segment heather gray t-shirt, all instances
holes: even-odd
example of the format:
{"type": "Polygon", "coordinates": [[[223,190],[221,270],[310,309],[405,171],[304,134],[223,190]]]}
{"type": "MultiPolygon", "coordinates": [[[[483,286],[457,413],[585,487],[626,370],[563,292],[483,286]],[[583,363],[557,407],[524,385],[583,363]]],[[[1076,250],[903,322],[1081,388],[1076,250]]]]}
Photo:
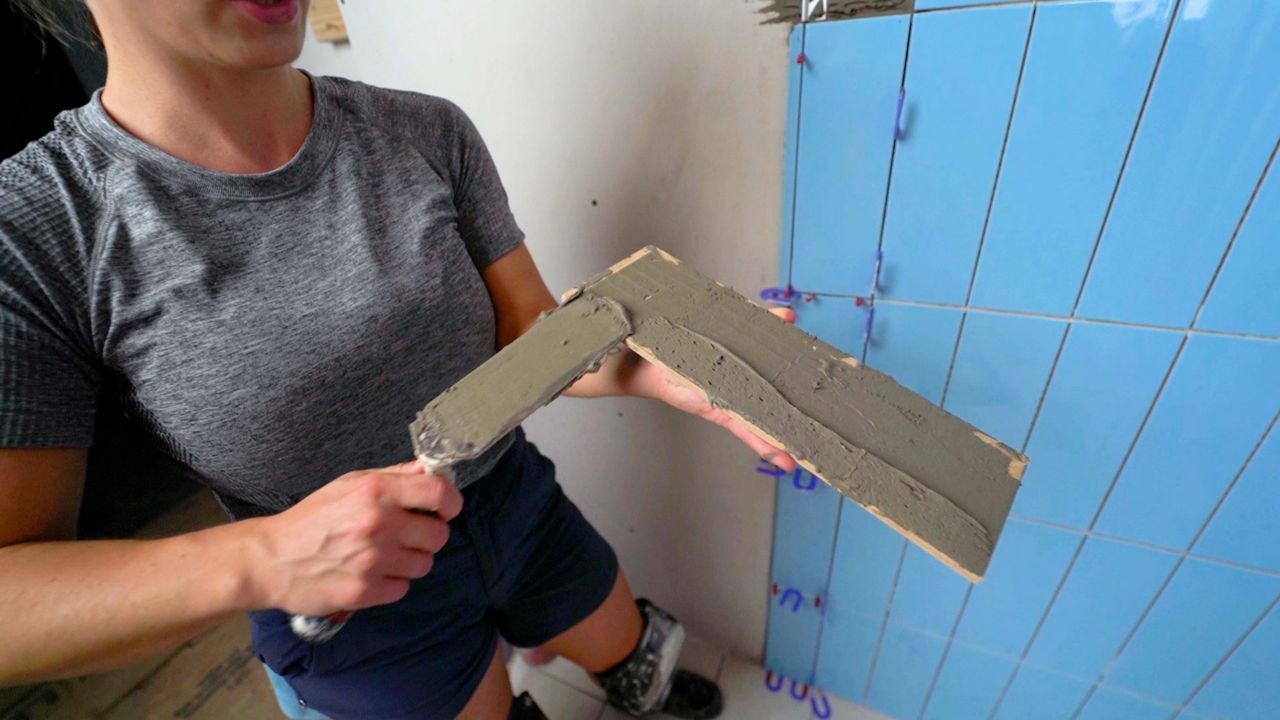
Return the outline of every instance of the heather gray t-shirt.
{"type": "MultiPolygon", "coordinates": [[[[286,166],[261,175],[215,173],[174,158],[129,135],[109,118],[97,96],[85,107],[59,115],[52,132],[0,165],[0,447],[86,447],[92,443],[95,399],[100,388],[116,389],[175,459],[192,468],[237,517],[280,511],[344,472],[411,459],[408,424],[422,405],[495,352],[493,307],[479,271],[523,241],[493,163],[475,127],[453,103],[420,94],[385,90],[338,78],[313,77],[314,121],[306,143],[286,166]]],[[[509,444],[508,439],[458,473],[462,485],[479,478],[509,444]]]]}

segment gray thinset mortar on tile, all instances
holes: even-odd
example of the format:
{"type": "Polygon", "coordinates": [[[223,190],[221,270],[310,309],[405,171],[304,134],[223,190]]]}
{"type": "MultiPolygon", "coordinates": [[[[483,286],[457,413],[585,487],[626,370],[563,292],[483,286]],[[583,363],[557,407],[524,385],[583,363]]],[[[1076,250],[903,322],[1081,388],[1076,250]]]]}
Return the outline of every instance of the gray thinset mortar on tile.
{"type": "Polygon", "coordinates": [[[432,465],[449,464],[479,456],[537,409],[556,397],[578,378],[591,371],[630,334],[631,328],[625,308],[609,298],[583,296],[573,303],[560,307],[541,318],[534,326],[428,404],[410,427],[415,454],[432,465]]]}
{"type": "MultiPolygon", "coordinates": [[[[914,0],[829,0],[825,17],[815,17],[810,21],[835,20],[909,13],[914,9],[914,0]]],[[[755,12],[766,17],[761,25],[784,23],[798,24],[801,20],[801,3],[805,0],[769,0],[755,12]]],[[[818,16],[821,12],[820,5],[814,12],[818,16]]]]}
{"type": "Polygon", "coordinates": [[[455,454],[490,437],[490,443],[559,392],[609,351],[620,331],[635,352],[667,368],[703,391],[714,404],[737,416],[792,453],[803,466],[971,580],[981,579],[1004,524],[1027,462],[1024,457],[880,373],[758,307],[730,289],[711,281],[656,248],[646,248],[563,296],[562,305],[522,337],[426,407],[413,429],[418,455],[455,454]],[[448,438],[447,447],[422,449],[420,434],[424,428],[431,437],[448,438]]]}

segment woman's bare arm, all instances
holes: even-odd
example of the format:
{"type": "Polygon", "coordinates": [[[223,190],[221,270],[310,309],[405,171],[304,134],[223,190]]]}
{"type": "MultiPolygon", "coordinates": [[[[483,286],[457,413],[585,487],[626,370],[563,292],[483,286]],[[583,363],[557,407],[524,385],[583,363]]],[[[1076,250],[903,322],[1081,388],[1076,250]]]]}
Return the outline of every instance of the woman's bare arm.
{"type": "Polygon", "coordinates": [[[449,533],[445,521],[461,509],[461,495],[444,479],[426,475],[414,464],[344,475],[280,515],[234,523],[161,540],[81,541],[72,540],[84,479],[86,451],[77,449],[0,449],[0,618],[0,686],[107,670],[164,652],[241,611],[272,607],[315,615],[395,601],[407,591],[408,579],[426,574],[449,533]],[[410,512],[410,507],[437,511],[445,520],[410,512]]]}
{"type": "MultiPolygon", "coordinates": [[[[746,424],[711,404],[700,391],[658,366],[648,362],[621,345],[620,351],[608,358],[597,371],[584,375],[563,394],[575,397],[595,397],[628,395],[656,399],[724,427],[759,455],[788,471],[796,466],[791,456],[754,433],[746,424]]],[[[533,325],[541,313],[556,307],[557,303],[547,288],[527,248],[522,244],[485,268],[483,275],[495,308],[499,347],[505,346],[533,325]]],[[[794,313],[788,308],[778,313],[790,321],[794,321],[794,313]]]]}

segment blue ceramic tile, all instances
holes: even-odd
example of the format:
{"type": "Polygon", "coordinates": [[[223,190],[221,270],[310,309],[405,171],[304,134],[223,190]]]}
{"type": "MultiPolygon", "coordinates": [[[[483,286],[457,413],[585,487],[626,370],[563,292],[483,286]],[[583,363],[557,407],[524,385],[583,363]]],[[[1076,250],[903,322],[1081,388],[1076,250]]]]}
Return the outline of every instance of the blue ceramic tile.
{"type": "Polygon", "coordinates": [[[1045,4],[1038,11],[992,212],[979,264],[972,305],[1065,315],[1072,311],[1118,175],[1174,4],[1173,0],[1159,0],[1140,11],[1132,2],[1097,2],[1045,4]]]}
{"type": "Polygon", "coordinates": [[[1015,502],[1013,512],[1075,527],[1088,527],[1164,377],[1182,339],[1182,334],[1136,328],[1078,323],[1071,329],[1026,452],[1031,459],[1015,502]]]}
{"type": "Polygon", "coordinates": [[[767,627],[765,666],[771,670],[806,683],[812,682],[815,656],[823,620],[821,614],[808,603],[802,603],[799,610],[792,612],[789,605],[781,607],[779,597],[772,595],[767,627]]]}
{"type": "Polygon", "coordinates": [[[882,302],[877,304],[871,344],[867,356],[867,363],[935,403],[940,402],[952,351],[955,345],[961,315],[960,311],[886,303],[882,302]]]}
{"type": "Polygon", "coordinates": [[[840,598],[833,596],[826,617],[814,684],[851,701],[862,702],[880,638],[883,617],[878,616],[873,618],[842,609],[839,604],[840,598]]]}
{"type": "MultiPolygon", "coordinates": [[[[827,485],[803,473],[799,479],[790,475],[781,476],[778,486],[771,580],[783,589],[793,588],[809,597],[825,593],[841,496],[827,485]]],[[[765,659],[770,667],[791,677],[807,680],[811,678],[822,618],[814,612],[793,613],[782,608],[776,600],[770,607],[765,659]]],[[[855,356],[861,352],[861,324],[857,320],[861,312],[850,299],[823,298],[815,303],[796,302],[797,325],[855,356]]]]}
{"type": "Polygon", "coordinates": [[[1253,573],[1230,567],[1188,559],[1183,564],[1106,678],[1104,684],[1127,689],[1144,696],[1180,705],[1273,601],[1280,589],[1280,577],[1253,573]]]}
{"type": "Polygon", "coordinates": [[[1280,571],[1280,544],[1276,537],[1277,511],[1280,507],[1280,433],[1273,429],[1266,441],[1260,448],[1192,551],[1197,553],[1231,560],[1240,563],[1280,571]]]}
{"type": "Polygon", "coordinates": [[[945,404],[946,409],[1014,448],[1021,447],[1044,389],[1066,327],[1062,321],[977,313],[970,313],[964,328],[945,404]]]}
{"type": "Polygon", "coordinates": [[[891,623],[886,627],[866,704],[895,718],[916,718],[920,712],[927,692],[945,647],[945,640],[908,629],[891,623]]]}
{"type": "Polygon", "coordinates": [[[1177,560],[1175,556],[1132,545],[1091,538],[1086,543],[1025,659],[1027,663],[1073,676],[1094,678],[1102,673],[1172,570],[1177,560]]]}
{"type": "Polygon", "coordinates": [[[1189,710],[1200,716],[1220,720],[1272,720],[1280,716],[1280,614],[1273,609],[1265,619],[1208,682],[1188,705],[1189,710]]]}
{"type": "Polygon", "coordinates": [[[770,668],[806,682],[811,680],[822,616],[812,608],[810,601],[814,596],[826,594],[826,585],[841,496],[823,482],[814,482],[810,490],[797,489],[788,475],[778,481],[772,572],[772,583],[778,586],[780,595],[773,598],[769,610],[769,621],[766,642],[766,663],[770,668]],[[795,591],[805,598],[796,612],[781,594],[795,591]]]}
{"type": "Polygon", "coordinates": [[[1078,715],[1076,720],[1166,720],[1178,710],[1177,706],[1161,704],[1124,692],[1101,686],[1089,700],[1078,715]]]}
{"type": "Polygon", "coordinates": [[[1280,230],[1280,172],[1273,166],[1251,209],[1213,290],[1197,323],[1197,327],[1215,330],[1273,336],[1280,336],[1280,289],[1280,243],[1275,242],[1280,230]]]}
{"type": "Polygon", "coordinates": [[[866,313],[863,308],[857,307],[851,298],[818,297],[811,302],[806,302],[801,299],[791,304],[797,315],[796,326],[820,338],[856,358],[862,357],[866,313]]]}
{"type": "MultiPolygon", "coordinates": [[[[797,132],[799,128],[801,67],[798,63],[789,62],[786,133],[784,141],[784,175],[780,237],[780,269],[781,283],[785,287],[791,271],[791,257],[793,249],[793,230],[797,132]]],[[[789,58],[794,59],[801,51],[805,26],[796,26],[791,33],[789,43],[789,58]]]]}
{"type": "Polygon", "coordinates": [[[923,716],[926,720],[954,720],[962,718],[985,718],[994,706],[1014,667],[1014,661],[959,643],[952,643],[932,695],[928,701],[923,716]]]}
{"type": "Polygon", "coordinates": [[[1096,526],[1104,532],[1175,548],[1186,548],[1280,407],[1280,343],[1226,337],[1192,335],[1096,526]]]}
{"type": "Polygon", "coordinates": [[[1080,315],[1185,328],[1190,323],[1280,133],[1280,83],[1276,83],[1274,69],[1280,66],[1280,4],[1269,2],[1182,2],[1082,298],[1080,315]]]}
{"type": "Polygon", "coordinates": [[[898,624],[943,636],[949,636],[954,626],[959,609],[971,584],[953,570],[914,545],[910,545],[907,549],[901,572],[893,598],[893,605],[889,620],[890,624],[898,624]]]}
{"type": "Polygon", "coordinates": [[[986,577],[975,586],[956,632],[956,639],[1016,657],[1021,655],[1060,579],[1081,540],[1079,536],[1050,527],[1012,520],[1005,525],[986,577]]]}
{"type": "Polygon", "coordinates": [[[992,0],[916,0],[915,7],[916,11],[925,10],[930,10],[950,8],[962,8],[968,6],[988,3],[992,0]]]}
{"type": "Polygon", "coordinates": [[[1029,24],[1030,6],[1023,5],[921,15],[914,18],[907,71],[903,138],[898,143],[892,174],[884,238],[883,292],[890,297],[958,304],[965,302],[1007,123],[1029,24]]]}
{"type": "Polygon", "coordinates": [[[1024,665],[1018,669],[1017,675],[1001,703],[994,720],[1069,720],[1091,687],[1091,685],[1080,680],[1024,665]]]}
{"type": "MultiPolygon", "coordinates": [[[[904,540],[893,530],[852,501],[844,500],[830,580],[830,616],[840,613],[855,613],[882,618],[885,613],[902,553],[904,540]]],[[[838,635],[827,633],[827,640],[838,643],[838,635]]]]}
{"type": "Polygon", "coordinates": [[[880,233],[893,139],[893,125],[904,59],[908,17],[900,16],[811,24],[806,28],[804,72],[795,223],[794,286],[804,290],[863,295],[868,294],[880,233]]]}

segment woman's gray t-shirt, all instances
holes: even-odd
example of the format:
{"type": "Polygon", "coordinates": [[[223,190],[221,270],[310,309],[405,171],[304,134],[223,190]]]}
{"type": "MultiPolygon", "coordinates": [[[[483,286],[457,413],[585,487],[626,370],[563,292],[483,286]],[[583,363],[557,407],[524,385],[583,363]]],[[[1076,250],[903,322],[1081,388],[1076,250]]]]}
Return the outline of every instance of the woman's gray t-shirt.
{"type": "MultiPolygon", "coordinates": [[[[0,447],[88,447],[93,441],[95,399],[102,386],[115,387],[173,457],[191,468],[237,517],[280,511],[344,472],[405,461],[412,456],[407,425],[422,405],[493,354],[496,345],[493,307],[479,271],[523,242],[494,165],[476,129],[456,106],[438,97],[381,89],[337,78],[314,77],[314,122],[305,144],[288,164],[267,174],[239,175],[212,172],[174,158],[129,135],[109,118],[98,99],[59,116],[52,132],[0,165],[0,447]]],[[[479,478],[509,444],[505,441],[458,473],[461,485],[479,478]]]]}

